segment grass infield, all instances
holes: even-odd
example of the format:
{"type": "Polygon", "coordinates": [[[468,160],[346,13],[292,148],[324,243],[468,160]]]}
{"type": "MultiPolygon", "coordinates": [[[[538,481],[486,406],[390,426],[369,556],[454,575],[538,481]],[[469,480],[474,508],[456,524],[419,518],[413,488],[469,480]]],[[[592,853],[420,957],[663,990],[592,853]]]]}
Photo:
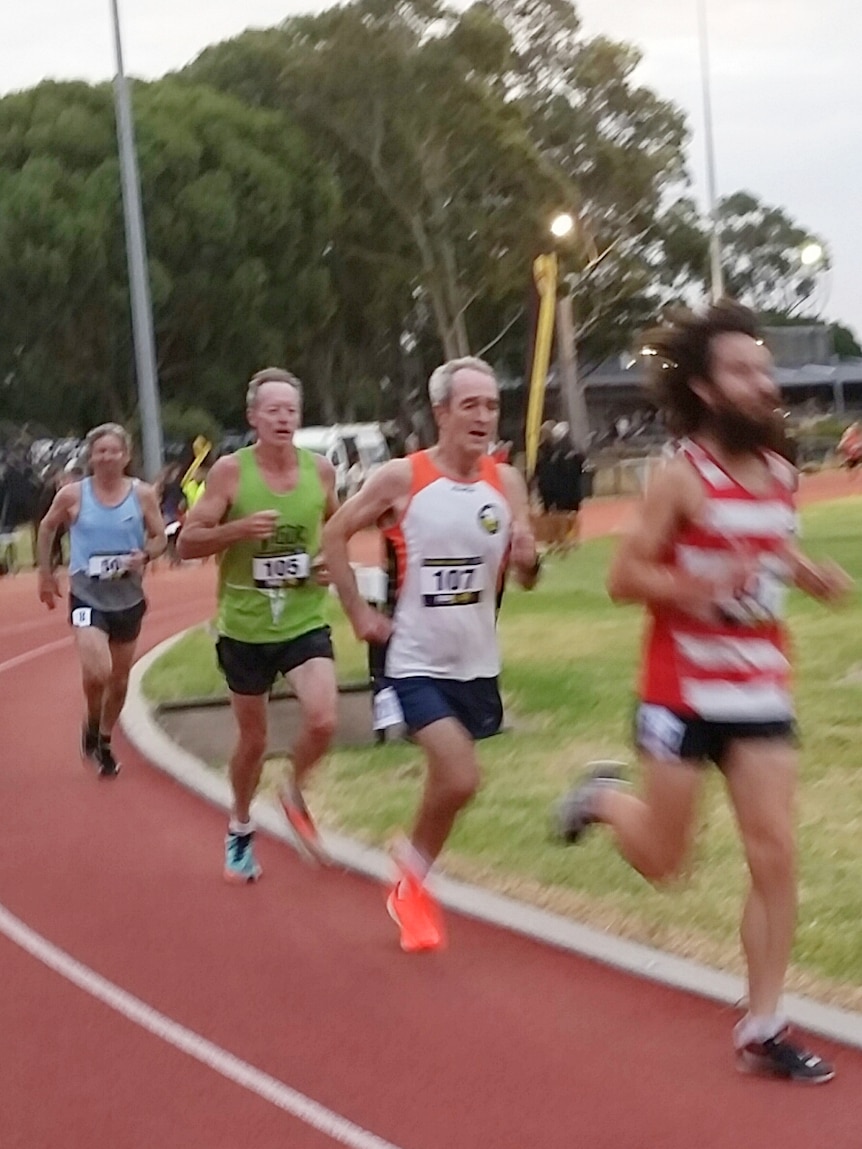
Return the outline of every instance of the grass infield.
{"type": "MultiPolygon", "coordinates": [[[[603,586],[612,540],[591,542],[566,559],[547,562],[540,587],[531,594],[510,590],[499,621],[505,663],[502,683],[510,729],[480,746],[484,789],[459,821],[441,863],[447,873],[535,903],[594,926],[736,972],[742,971],[737,934],[747,875],[719,772],[710,770],[700,815],[702,826],[687,879],[668,889],[655,890],[619,860],[606,831],[594,831],[577,847],[564,848],[549,840],[549,809],[588,760],[607,756],[633,762],[630,746],[633,688],[641,631],[641,611],[611,605],[603,586]]],[[[794,592],[790,605],[802,743],[799,811],[800,911],[790,986],[824,1000],[862,1009],[862,780],[858,775],[862,726],[862,599],[834,612],[794,592]]],[[[323,823],[382,847],[397,828],[409,826],[423,781],[421,755],[409,744],[334,751],[315,779],[310,799],[323,823]]],[[[143,687],[151,701],[224,693],[209,636],[202,629],[187,636],[149,671],[143,687]]],[[[831,556],[862,583],[862,498],[812,506],[803,515],[804,544],[811,556],[831,556]]],[[[351,681],[362,675],[365,657],[333,602],[333,622],[340,678],[351,681]]],[[[283,765],[273,760],[266,769],[270,781],[283,765]]]]}

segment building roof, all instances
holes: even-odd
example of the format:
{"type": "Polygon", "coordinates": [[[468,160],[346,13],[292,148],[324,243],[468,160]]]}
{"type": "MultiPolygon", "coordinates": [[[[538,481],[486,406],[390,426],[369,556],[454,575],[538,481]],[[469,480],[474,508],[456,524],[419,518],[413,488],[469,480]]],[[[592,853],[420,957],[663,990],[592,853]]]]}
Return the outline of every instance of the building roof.
{"type": "MultiPolygon", "coordinates": [[[[837,384],[862,384],[862,359],[836,361],[832,365],[814,364],[794,368],[780,367],[775,368],[776,380],[781,388],[801,388],[815,386],[833,387],[837,384]]],[[[644,374],[640,360],[628,355],[607,359],[592,370],[584,369],[583,380],[586,389],[621,388],[639,387],[644,385],[644,374]]]]}

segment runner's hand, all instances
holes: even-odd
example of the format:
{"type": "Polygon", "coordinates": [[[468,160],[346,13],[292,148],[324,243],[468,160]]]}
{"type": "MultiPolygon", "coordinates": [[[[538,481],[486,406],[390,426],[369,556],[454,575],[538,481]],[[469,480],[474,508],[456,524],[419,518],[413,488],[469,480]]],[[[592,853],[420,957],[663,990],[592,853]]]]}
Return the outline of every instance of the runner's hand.
{"type": "Polygon", "coordinates": [[[822,562],[815,562],[805,559],[797,567],[794,580],[797,587],[805,593],[824,602],[836,604],[848,597],[854,586],[852,578],[839,566],[830,560],[822,562]]]}
{"type": "Polygon", "coordinates": [[[382,645],[390,639],[393,629],[392,620],[367,603],[363,602],[352,616],[351,621],[355,635],[361,641],[382,645]]]}
{"type": "Polygon", "coordinates": [[[134,573],[142,573],[149,560],[146,552],[142,550],[135,550],[129,554],[127,561],[126,559],[125,569],[134,573]]]}
{"type": "Polygon", "coordinates": [[[535,567],[537,555],[535,539],[533,532],[527,525],[520,523],[515,523],[512,528],[511,537],[511,560],[514,566],[522,570],[530,570],[535,567]]]}
{"type": "Polygon", "coordinates": [[[244,538],[250,540],[265,540],[271,538],[275,532],[279,519],[279,513],[274,510],[263,510],[244,517],[239,522],[242,529],[244,538]]]}
{"type": "Polygon", "coordinates": [[[48,574],[40,573],[38,581],[38,591],[40,601],[47,606],[49,610],[54,610],[56,606],[56,600],[62,597],[56,576],[52,573],[48,574]]]}
{"type": "Polygon", "coordinates": [[[735,585],[727,584],[720,587],[711,580],[674,572],[672,607],[702,621],[715,623],[722,620],[721,602],[733,598],[736,589],[735,585]]]}
{"type": "Polygon", "coordinates": [[[314,583],[323,587],[327,587],[331,585],[331,578],[329,570],[322,555],[318,555],[311,561],[311,578],[314,583]]]}

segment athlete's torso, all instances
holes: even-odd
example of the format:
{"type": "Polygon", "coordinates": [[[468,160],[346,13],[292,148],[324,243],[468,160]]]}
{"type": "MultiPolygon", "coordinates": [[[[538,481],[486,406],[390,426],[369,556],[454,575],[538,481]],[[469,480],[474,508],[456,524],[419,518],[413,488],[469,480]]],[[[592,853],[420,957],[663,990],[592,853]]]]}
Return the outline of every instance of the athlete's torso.
{"type": "Polygon", "coordinates": [[[144,549],[146,537],[145,523],[135,480],[131,480],[129,490],[124,499],[115,506],[103,505],[96,497],[91,476],[79,483],[79,507],[77,517],[69,529],[70,545],[70,589],[74,596],[93,608],[104,610],[122,610],[135,605],[144,599],[141,574],[125,570],[124,559],[133,552],[144,549]]]}
{"type": "Polygon", "coordinates": [[[687,439],[679,448],[700,476],[706,501],[697,523],[688,523],[681,531],[666,558],[670,566],[720,582],[743,564],[754,571],[742,597],[730,598],[724,607],[725,620],[720,623],[703,622],[673,609],[651,611],[641,682],[641,700],[709,720],[734,722],[783,720],[793,716],[786,634],[783,626],[786,569],[781,554],[797,530],[792,496],[797,482],[794,469],[778,455],[765,453],[771,484],[766,494],[754,494],[741,486],[699,445],[687,439]]]}
{"type": "Polygon", "coordinates": [[[509,546],[512,515],[503,487],[500,469],[491,458],[483,458],[478,480],[464,484],[440,473],[427,451],[408,456],[413,469],[409,502],[398,524],[384,531],[396,564],[397,596],[393,619],[395,628],[387,650],[386,673],[391,677],[426,676],[464,681],[498,675],[500,667],[496,630],[496,596],[509,546]]]}
{"type": "Polygon", "coordinates": [[[326,590],[311,579],[311,563],[318,553],[326,503],[326,493],[312,453],[297,448],[298,476],[295,489],[281,495],[270,490],[259,468],[254,447],[246,447],[235,452],[239,473],[236,495],[227,516],[227,522],[264,510],[276,510],[280,519],[274,535],[269,540],[247,540],[232,545],[219,557],[218,634],[251,643],[288,641],[325,625],[326,590]]]}

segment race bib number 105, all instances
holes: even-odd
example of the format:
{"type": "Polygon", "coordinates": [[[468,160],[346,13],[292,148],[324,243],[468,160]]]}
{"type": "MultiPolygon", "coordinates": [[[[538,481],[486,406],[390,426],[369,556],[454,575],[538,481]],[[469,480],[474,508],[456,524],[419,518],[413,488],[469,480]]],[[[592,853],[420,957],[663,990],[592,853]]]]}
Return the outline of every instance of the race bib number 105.
{"type": "Polygon", "coordinates": [[[432,607],[467,605],[478,603],[481,599],[485,580],[485,566],[478,557],[446,559],[425,559],[420,569],[420,588],[424,605],[432,607]]]}
{"type": "Polygon", "coordinates": [[[285,586],[297,585],[307,580],[310,572],[310,562],[309,555],[305,553],[282,555],[258,556],[253,557],[253,580],[256,587],[263,589],[279,588],[285,586]]]}

